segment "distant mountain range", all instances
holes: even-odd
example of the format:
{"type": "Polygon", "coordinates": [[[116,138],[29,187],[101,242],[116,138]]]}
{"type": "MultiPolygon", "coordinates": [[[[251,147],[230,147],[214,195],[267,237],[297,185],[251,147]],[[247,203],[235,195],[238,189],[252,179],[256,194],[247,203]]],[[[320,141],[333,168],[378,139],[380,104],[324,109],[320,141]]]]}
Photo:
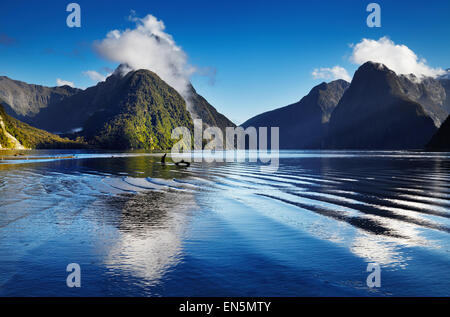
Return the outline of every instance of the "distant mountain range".
{"type": "Polygon", "coordinates": [[[261,114],[245,122],[242,126],[246,128],[250,126],[261,127],[280,126],[280,149],[420,149],[425,146],[450,113],[450,79],[417,78],[413,75],[398,75],[382,64],[368,62],[361,66],[355,74],[351,85],[341,80],[328,83],[323,83],[313,88],[309,94],[297,103],[261,114]]]}
{"type": "MultiPolygon", "coordinates": [[[[223,129],[234,124],[212,106],[190,86],[191,94],[187,107],[186,102],[176,91],[162,80],[153,72],[146,70],[131,71],[123,77],[120,71],[116,71],[103,82],[84,90],[75,89],[67,86],[53,88],[27,84],[2,77],[0,81],[0,100],[9,114],[33,126],[49,131],[74,137],[82,137],[90,144],[97,147],[120,149],[169,149],[175,141],[171,139],[171,132],[173,128],[180,126],[192,128],[192,118],[198,118],[203,120],[205,126],[218,126],[223,129]]],[[[120,65],[118,69],[124,66],[120,65]]]]}
{"type": "Polygon", "coordinates": [[[426,145],[438,128],[433,121],[434,117],[440,118],[440,114],[433,107],[422,105],[409,96],[412,89],[404,89],[405,86],[416,88],[416,84],[404,77],[400,77],[383,65],[369,62],[361,66],[356,72],[350,86],[339,102],[331,117],[328,137],[326,143],[328,148],[341,149],[419,149],[426,145]]]}
{"type": "Polygon", "coordinates": [[[76,94],[81,91],[80,89],[72,88],[68,86],[56,87],[46,87],[38,85],[29,84],[19,81],[10,79],[4,76],[0,76],[0,100],[8,113],[26,122],[28,118],[32,118],[38,114],[42,109],[54,106],[66,98],[76,94]]]}
{"type": "Polygon", "coordinates": [[[299,102],[271,111],[256,116],[243,123],[242,127],[247,128],[251,126],[258,128],[261,127],[280,127],[280,148],[285,149],[315,149],[324,147],[323,142],[327,133],[328,123],[332,113],[350,84],[343,80],[337,80],[330,83],[323,83],[313,88],[308,95],[302,98],[299,102]]]}
{"type": "MultiPolygon", "coordinates": [[[[34,148],[41,147],[71,147],[86,146],[116,149],[142,149],[157,150],[170,149],[175,141],[171,139],[171,130],[179,125],[193,129],[193,119],[202,119],[205,126],[217,126],[223,129],[236,126],[212,106],[190,86],[190,96],[186,100],[156,74],[147,70],[132,71],[123,76],[120,70],[125,65],[120,65],[118,69],[103,82],[84,90],[68,87],[46,87],[28,84],[0,76],[0,103],[5,109],[1,108],[0,137],[0,147],[34,148]],[[71,141],[42,130],[61,134],[77,141],[71,141]]],[[[450,79],[444,75],[437,78],[418,78],[413,75],[398,75],[382,64],[367,62],[357,70],[351,83],[342,80],[338,80],[316,86],[299,102],[255,116],[244,123],[242,127],[280,127],[280,149],[422,149],[428,144],[427,148],[440,150],[448,147],[450,100],[450,79]]]]}
{"type": "Polygon", "coordinates": [[[446,69],[446,73],[440,76],[439,79],[450,79],[450,68],[448,69],[446,69]]]}

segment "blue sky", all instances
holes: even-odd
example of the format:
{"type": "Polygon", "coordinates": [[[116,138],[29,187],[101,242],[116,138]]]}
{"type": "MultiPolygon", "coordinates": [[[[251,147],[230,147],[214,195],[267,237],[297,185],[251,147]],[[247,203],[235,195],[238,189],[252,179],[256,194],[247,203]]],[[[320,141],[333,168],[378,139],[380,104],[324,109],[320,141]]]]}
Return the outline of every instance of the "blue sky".
{"type": "Polygon", "coordinates": [[[450,68],[450,1],[432,0],[424,1],[360,1],[355,0],[325,1],[265,1],[179,0],[73,1],[81,5],[82,28],[67,28],[66,23],[66,7],[71,1],[57,1],[17,0],[0,2],[0,74],[30,83],[55,86],[57,78],[73,82],[78,87],[87,87],[96,83],[82,73],[88,70],[102,72],[106,68],[115,68],[119,63],[106,60],[93,49],[93,42],[103,40],[109,31],[116,29],[121,30],[135,27],[135,23],[128,19],[133,9],[137,18],[151,14],[165,23],[165,30],[186,53],[190,64],[202,69],[215,70],[214,80],[206,76],[194,75],[191,79],[198,92],[220,111],[237,123],[241,123],[256,114],[295,102],[308,93],[311,88],[325,79],[312,76],[314,69],[341,66],[352,76],[358,65],[350,61],[352,50],[351,44],[357,44],[364,38],[377,40],[387,35],[395,44],[405,45],[421,58],[425,58],[428,67],[450,68]],[[366,24],[366,6],[371,2],[378,2],[381,6],[382,28],[369,28],[366,24]]]}

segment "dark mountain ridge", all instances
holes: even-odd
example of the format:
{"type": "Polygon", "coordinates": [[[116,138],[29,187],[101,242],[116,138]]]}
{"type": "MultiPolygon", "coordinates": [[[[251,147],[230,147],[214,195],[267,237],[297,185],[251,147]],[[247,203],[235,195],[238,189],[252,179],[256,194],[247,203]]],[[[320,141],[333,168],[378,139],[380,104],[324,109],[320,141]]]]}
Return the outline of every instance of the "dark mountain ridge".
{"type": "Polygon", "coordinates": [[[450,115],[445,122],[444,122],[428,144],[427,145],[426,149],[432,151],[450,151],[450,115]]]}
{"type": "Polygon", "coordinates": [[[22,119],[31,121],[43,108],[50,107],[59,103],[63,100],[72,96],[80,92],[82,90],[68,86],[54,87],[47,87],[39,85],[28,84],[24,82],[11,79],[5,76],[0,76],[0,102],[4,107],[8,114],[9,114],[22,119]]]}
{"type": "Polygon", "coordinates": [[[430,110],[415,101],[408,98],[404,91],[404,79],[398,76],[384,65],[377,63],[367,62],[357,70],[350,86],[344,94],[331,116],[327,143],[327,147],[337,149],[422,149],[437,129],[432,117],[429,113],[430,110]]]}
{"type": "Polygon", "coordinates": [[[435,79],[430,77],[418,78],[412,74],[408,75],[402,75],[398,76],[399,92],[411,100],[421,104],[426,112],[433,120],[438,128],[446,119],[450,112],[450,91],[443,79],[435,79]]]}
{"type": "MultiPolygon", "coordinates": [[[[122,79],[131,73],[137,72],[122,64],[105,81],[99,83],[95,86],[83,90],[72,88],[68,86],[50,88],[42,86],[27,84],[23,82],[15,81],[5,77],[0,77],[0,101],[10,115],[39,128],[56,133],[66,133],[82,128],[85,123],[93,114],[109,107],[110,103],[116,98],[115,91],[121,83],[122,79]]],[[[192,117],[202,119],[205,126],[217,126],[224,130],[227,126],[234,127],[235,125],[195,91],[194,87],[190,84],[190,94],[187,105],[192,117]]]]}
{"type": "Polygon", "coordinates": [[[251,127],[280,127],[280,149],[317,149],[321,148],[323,139],[326,134],[328,122],[332,113],[345,91],[350,84],[342,79],[328,83],[323,83],[313,88],[308,95],[302,98],[299,102],[255,116],[244,123],[242,127],[246,128],[251,127]]]}
{"type": "Polygon", "coordinates": [[[235,127],[236,125],[225,116],[217,111],[205,98],[198,94],[192,85],[190,85],[189,88],[190,89],[189,93],[190,95],[187,99],[187,106],[190,113],[193,119],[201,119],[205,127],[219,127],[225,134],[225,129],[228,127],[235,127]]]}
{"type": "Polygon", "coordinates": [[[323,83],[313,88],[310,93],[297,103],[258,115],[245,122],[242,126],[267,127],[276,126],[280,127],[280,149],[317,149],[321,148],[342,149],[420,149],[426,144],[450,113],[450,81],[442,76],[436,79],[430,77],[418,78],[413,75],[398,75],[382,64],[368,62],[359,68],[350,85],[342,80],[329,83],[323,83]]]}

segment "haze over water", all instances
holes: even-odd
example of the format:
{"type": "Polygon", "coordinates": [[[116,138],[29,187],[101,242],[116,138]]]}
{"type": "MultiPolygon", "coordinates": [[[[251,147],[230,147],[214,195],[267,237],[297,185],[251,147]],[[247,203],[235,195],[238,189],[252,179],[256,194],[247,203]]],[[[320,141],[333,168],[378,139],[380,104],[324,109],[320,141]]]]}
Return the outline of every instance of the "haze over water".
{"type": "MultiPolygon", "coordinates": [[[[379,152],[281,151],[279,171],[272,174],[261,171],[259,163],[194,163],[188,168],[161,165],[158,154],[78,152],[73,159],[23,160],[0,161],[0,296],[341,296],[450,296],[450,153],[379,152]],[[77,262],[81,267],[81,288],[71,289],[66,286],[66,265],[77,262]],[[381,288],[369,289],[366,284],[368,262],[381,265],[381,288]]],[[[61,156],[70,152],[35,151],[28,154],[38,157],[61,156]]]]}

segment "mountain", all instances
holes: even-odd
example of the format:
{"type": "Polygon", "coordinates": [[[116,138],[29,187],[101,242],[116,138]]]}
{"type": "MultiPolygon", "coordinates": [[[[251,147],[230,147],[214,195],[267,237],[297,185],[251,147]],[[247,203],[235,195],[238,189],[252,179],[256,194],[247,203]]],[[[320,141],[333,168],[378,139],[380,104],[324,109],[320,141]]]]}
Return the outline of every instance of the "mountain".
{"type": "MultiPolygon", "coordinates": [[[[169,86],[155,74],[146,70],[138,70],[123,76],[117,73],[109,76],[107,80],[85,90],[73,90],[69,87],[58,87],[59,89],[23,84],[13,86],[10,79],[5,87],[13,87],[17,90],[6,89],[3,95],[14,94],[13,102],[6,102],[15,115],[24,117],[35,126],[52,132],[78,132],[69,134],[74,138],[83,138],[91,145],[97,147],[119,149],[169,149],[174,142],[171,138],[172,129],[179,126],[187,127],[192,130],[192,121],[184,100],[173,88],[169,86]],[[22,102],[17,102],[16,96],[28,96],[21,101],[28,99],[31,111],[25,112],[22,102]],[[35,95],[29,92],[37,91],[35,95]]],[[[43,131],[26,125],[27,138],[31,138],[33,134],[41,135],[43,131]]],[[[42,147],[38,141],[32,141],[29,147],[42,147]]],[[[47,139],[54,135],[46,133],[47,139]]]]}
{"type": "Polygon", "coordinates": [[[321,148],[323,139],[326,133],[327,127],[331,114],[349,85],[349,83],[343,80],[338,80],[328,83],[323,83],[315,87],[304,97],[299,102],[255,116],[244,123],[242,127],[246,128],[251,127],[280,127],[280,149],[306,149],[321,148]]]}
{"type": "MultiPolygon", "coordinates": [[[[450,113],[450,77],[446,78],[439,78],[439,82],[442,86],[444,89],[446,93],[446,98],[444,102],[444,106],[446,110],[450,113]]],[[[449,73],[450,75],[450,70],[449,73]]]]}
{"type": "MultiPolygon", "coordinates": [[[[108,96],[110,91],[115,89],[115,81],[111,80],[99,83],[95,86],[82,90],[67,86],[57,87],[47,87],[25,83],[0,76],[0,103],[3,104],[7,113],[25,122],[42,129],[57,133],[65,133],[81,128],[88,118],[100,108],[106,107],[111,100],[108,96]]],[[[187,103],[188,110],[194,119],[201,119],[206,126],[219,126],[223,131],[227,127],[235,127],[235,124],[218,111],[190,85],[190,96],[187,103]]],[[[130,72],[129,67],[121,64],[111,76],[117,80],[130,72]]]]}
{"type": "Polygon", "coordinates": [[[331,115],[329,126],[329,134],[326,141],[328,148],[343,149],[416,149],[423,148],[437,130],[433,116],[437,116],[430,107],[424,106],[411,98],[411,94],[405,87],[411,82],[406,82],[405,78],[398,76],[384,65],[377,63],[367,62],[357,70],[350,86],[346,91],[331,115]]]}
{"type": "Polygon", "coordinates": [[[187,106],[190,113],[193,119],[202,119],[204,125],[211,127],[218,127],[225,133],[226,127],[235,127],[235,124],[232,122],[222,114],[217,111],[207,100],[197,93],[193,86],[191,84],[189,87],[189,92],[190,96],[187,101],[187,106]]]}
{"type": "MultiPolygon", "coordinates": [[[[222,114],[217,111],[203,96],[199,95],[195,89],[192,84],[189,84],[188,90],[187,97],[185,95],[187,109],[191,115],[192,119],[201,119],[203,123],[203,128],[210,127],[219,127],[225,134],[225,129],[228,127],[235,127],[236,125],[222,114]]],[[[131,71],[132,73],[132,68],[126,64],[120,64],[113,74],[116,75],[123,76],[131,71]]]]}
{"type": "Polygon", "coordinates": [[[13,80],[4,76],[0,76],[0,102],[4,107],[7,113],[25,121],[32,122],[34,117],[44,108],[51,107],[58,104],[63,100],[80,92],[81,90],[67,86],[57,87],[46,87],[38,85],[29,84],[19,81],[13,80]]]}
{"type": "Polygon", "coordinates": [[[146,70],[137,70],[123,76],[115,74],[108,77],[106,81],[73,97],[85,101],[85,107],[92,109],[92,105],[96,106],[95,112],[91,113],[83,125],[81,134],[87,141],[96,146],[107,148],[122,149],[147,149],[154,150],[169,149],[175,142],[171,138],[172,130],[177,127],[185,127],[192,131],[192,119],[186,107],[185,101],[178,92],[163,81],[153,72],[146,70]]]}
{"type": "Polygon", "coordinates": [[[0,149],[42,149],[65,148],[86,148],[88,145],[80,141],[73,141],[32,127],[8,115],[2,105],[0,105],[0,149]]]}
{"type": "Polygon", "coordinates": [[[440,78],[437,79],[442,80],[450,80],[450,68],[448,68],[447,70],[446,68],[446,73],[438,77],[440,78]]]}
{"type": "Polygon", "coordinates": [[[425,111],[433,120],[438,128],[450,113],[450,92],[447,88],[444,79],[435,79],[430,77],[418,78],[412,74],[409,75],[402,75],[398,76],[398,83],[400,88],[400,92],[406,96],[409,99],[421,104],[425,111]]]}
{"type": "Polygon", "coordinates": [[[432,138],[430,142],[427,145],[427,150],[438,151],[450,151],[450,115],[432,138]]]}
{"type": "Polygon", "coordinates": [[[116,91],[119,81],[117,76],[110,76],[107,81],[98,83],[97,85],[80,91],[72,96],[63,99],[58,103],[42,108],[39,112],[31,118],[27,118],[25,121],[36,127],[55,133],[66,133],[81,130],[86,121],[97,112],[110,107],[109,104],[115,101],[117,91],[116,91]]]}

